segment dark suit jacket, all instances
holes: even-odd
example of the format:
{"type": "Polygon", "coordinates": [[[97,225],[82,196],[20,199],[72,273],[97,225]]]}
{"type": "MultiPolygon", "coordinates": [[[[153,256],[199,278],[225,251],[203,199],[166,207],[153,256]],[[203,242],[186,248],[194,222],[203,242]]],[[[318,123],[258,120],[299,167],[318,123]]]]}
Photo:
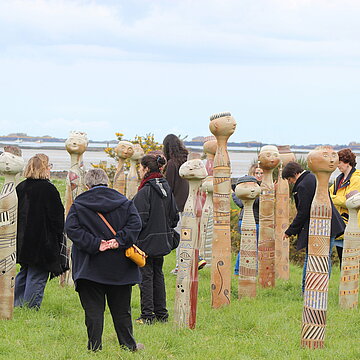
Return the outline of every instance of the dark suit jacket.
{"type": "MultiPolygon", "coordinates": [[[[312,201],[315,194],[316,186],[316,179],[315,175],[308,171],[305,171],[298,179],[295,184],[293,190],[293,194],[297,211],[297,214],[293,221],[285,232],[289,236],[298,235],[297,244],[297,250],[307,247],[308,243],[310,212],[312,201]]],[[[339,237],[344,231],[345,225],[340,215],[331,201],[332,208],[331,231],[331,237],[339,237]]]]}

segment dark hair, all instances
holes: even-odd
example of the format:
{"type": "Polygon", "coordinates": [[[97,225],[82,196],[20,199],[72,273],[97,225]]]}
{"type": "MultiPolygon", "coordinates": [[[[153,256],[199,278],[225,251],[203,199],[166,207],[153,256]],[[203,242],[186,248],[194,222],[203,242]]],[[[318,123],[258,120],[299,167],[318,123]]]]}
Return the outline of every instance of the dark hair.
{"type": "Polygon", "coordinates": [[[150,170],[145,174],[144,178],[155,172],[161,172],[160,168],[161,168],[166,164],[166,160],[163,156],[159,154],[160,155],[145,155],[141,160],[141,166],[146,167],[150,170]]]}
{"type": "Polygon", "coordinates": [[[296,162],[290,162],[283,168],[282,173],[282,178],[285,179],[291,178],[296,176],[296,175],[301,173],[305,170],[300,166],[300,164],[296,162]]]}
{"type": "Polygon", "coordinates": [[[341,161],[345,163],[348,163],[351,167],[355,167],[357,163],[356,162],[356,156],[352,151],[350,148],[346,148],[339,151],[338,150],[339,161],[341,161]]]}
{"type": "Polygon", "coordinates": [[[175,163],[176,165],[180,167],[183,163],[187,161],[188,150],[186,148],[183,143],[176,135],[172,134],[169,134],[164,138],[163,143],[163,149],[166,160],[169,161],[171,158],[175,163]]]}

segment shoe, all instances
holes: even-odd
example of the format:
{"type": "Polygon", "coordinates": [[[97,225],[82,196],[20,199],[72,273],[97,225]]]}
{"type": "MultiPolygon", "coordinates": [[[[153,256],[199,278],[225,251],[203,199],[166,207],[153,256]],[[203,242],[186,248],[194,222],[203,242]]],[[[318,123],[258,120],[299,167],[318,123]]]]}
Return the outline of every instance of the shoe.
{"type": "Polygon", "coordinates": [[[161,317],[156,317],[156,321],[161,323],[165,323],[168,322],[168,316],[159,316],[161,317]]]}
{"type": "Polygon", "coordinates": [[[170,271],[171,274],[176,275],[177,275],[178,271],[178,267],[175,267],[174,269],[170,271]]]}
{"type": "Polygon", "coordinates": [[[154,323],[154,320],[152,319],[147,319],[140,317],[135,320],[135,323],[142,325],[150,325],[154,323]]]}
{"type": "Polygon", "coordinates": [[[198,270],[200,270],[208,263],[203,259],[199,259],[198,266],[198,270]]]}

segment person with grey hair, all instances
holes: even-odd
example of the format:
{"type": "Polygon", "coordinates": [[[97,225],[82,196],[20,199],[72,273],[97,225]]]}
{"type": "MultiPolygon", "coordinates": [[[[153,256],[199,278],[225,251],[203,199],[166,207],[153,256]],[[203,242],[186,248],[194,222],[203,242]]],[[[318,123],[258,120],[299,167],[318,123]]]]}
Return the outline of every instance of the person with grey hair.
{"type": "Polygon", "coordinates": [[[117,191],[108,187],[109,180],[103,169],[90,169],[85,176],[85,183],[89,190],[79,195],[72,205],[66,218],[65,229],[69,238],[73,241],[72,254],[72,274],[75,285],[75,289],[79,294],[81,304],[85,312],[85,322],[88,334],[88,349],[94,351],[102,349],[102,337],[105,305],[107,300],[120,346],[135,351],[143,348],[143,344],[136,344],[133,335],[131,312],[131,293],[133,285],[140,283],[140,272],[138,266],[125,256],[125,250],[133,245],[136,240],[141,229],[141,221],[134,204],[123,195],[117,191]],[[100,212],[116,232],[115,236],[99,215],[100,212]]]}

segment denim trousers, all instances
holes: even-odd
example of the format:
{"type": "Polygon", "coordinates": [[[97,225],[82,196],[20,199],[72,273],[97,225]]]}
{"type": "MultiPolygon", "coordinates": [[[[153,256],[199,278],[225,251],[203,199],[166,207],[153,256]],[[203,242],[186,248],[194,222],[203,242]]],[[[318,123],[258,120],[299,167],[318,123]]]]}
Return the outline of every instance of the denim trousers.
{"type": "MultiPolygon", "coordinates": [[[[240,251],[239,251],[236,258],[235,266],[234,271],[234,275],[239,275],[240,259],[240,251]]],[[[258,248],[258,244],[259,228],[259,224],[256,224],[256,236],[257,250],[258,248]]],[[[241,230],[242,220],[239,220],[238,225],[238,231],[241,235],[241,230]]]]}
{"type": "Polygon", "coordinates": [[[30,308],[39,309],[43,300],[44,290],[49,276],[49,272],[40,268],[35,266],[22,265],[19,272],[16,276],[15,281],[14,307],[22,306],[26,306],[30,308]]]}

